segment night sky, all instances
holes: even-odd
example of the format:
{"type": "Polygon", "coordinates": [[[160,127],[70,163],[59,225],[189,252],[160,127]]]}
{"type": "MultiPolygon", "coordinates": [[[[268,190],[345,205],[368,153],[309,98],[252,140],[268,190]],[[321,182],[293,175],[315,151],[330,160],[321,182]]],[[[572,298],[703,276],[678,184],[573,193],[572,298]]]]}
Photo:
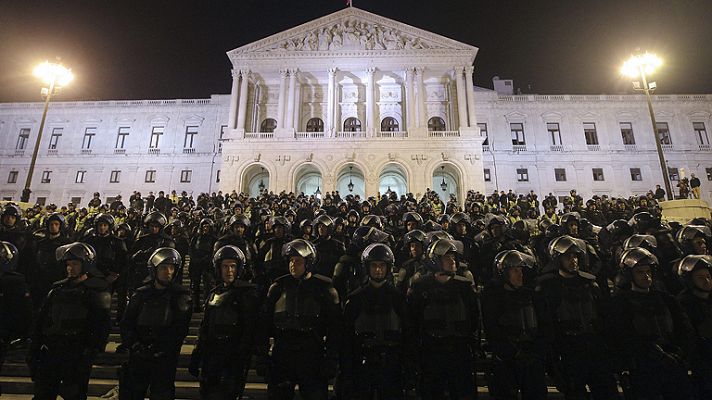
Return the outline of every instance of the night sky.
{"type": "MultiPolygon", "coordinates": [[[[201,98],[230,92],[230,64],[224,52],[344,8],[344,0],[197,0],[193,1],[73,0],[0,0],[0,102],[39,101],[39,84],[30,73],[37,62],[58,57],[75,72],[76,79],[56,100],[83,100],[201,98]]],[[[439,0],[353,0],[356,7],[479,47],[480,51],[475,61],[475,85],[490,87],[493,75],[514,80],[524,93],[554,94],[559,93],[631,93],[630,80],[619,76],[619,65],[637,48],[658,53],[665,61],[663,69],[652,78],[658,83],[658,93],[712,93],[712,0],[534,0],[439,0]]]]}

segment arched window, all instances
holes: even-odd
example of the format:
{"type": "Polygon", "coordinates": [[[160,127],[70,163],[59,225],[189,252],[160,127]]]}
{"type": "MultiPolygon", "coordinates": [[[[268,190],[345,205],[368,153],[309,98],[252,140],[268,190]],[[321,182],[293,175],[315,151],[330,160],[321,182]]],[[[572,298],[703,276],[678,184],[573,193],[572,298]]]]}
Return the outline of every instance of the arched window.
{"type": "Polygon", "coordinates": [[[446,127],[445,123],[443,119],[439,117],[433,117],[428,120],[428,130],[431,131],[445,131],[446,127]]]}
{"type": "Polygon", "coordinates": [[[271,118],[266,118],[268,119],[263,120],[260,126],[260,132],[269,133],[273,133],[277,126],[277,122],[276,120],[271,118]]]}
{"type": "Polygon", "coordinates": [[[312,118],[308,120],[306,127],[306,131],[309,132],[324,132],[324,123],[322,119],[318,118],[312,118]]]}
{"type": "Polygon", "coordinates": [[[381,125],[381,131],[386,132],[400,131],[399,130],[399,124],[397,120],[395,118],[391,117],[387,117],[382,120],[381,125]]]}
{"type": "Polygon", "coordinates": [[[344,131],[347,132],[360,132],[361,130],[361,122],[359,119],[352,117],[348,118],[344,121],[344,131]]]}

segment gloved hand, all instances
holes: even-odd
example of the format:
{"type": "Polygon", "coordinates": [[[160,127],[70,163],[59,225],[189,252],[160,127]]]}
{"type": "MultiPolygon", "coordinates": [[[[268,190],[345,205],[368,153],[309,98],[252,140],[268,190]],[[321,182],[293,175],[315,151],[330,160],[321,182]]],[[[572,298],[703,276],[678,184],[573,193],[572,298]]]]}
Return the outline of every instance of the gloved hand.
{"type": "Polygon", "coordinates": [[[320,376],[325,379],[330,380],[337,376],[338,372],[338,361],[335,359],[326,358],[322,364],[320,370],[320,376]]]}
{"type": "Polygon", "coordinates": [[[196,378],[199,378],[200,372],[200,360],[201,362],[200,352],[197,351],[197,349],[194,349],[191,355],[191,357],[188,368],[189,373],[196,378]]]}

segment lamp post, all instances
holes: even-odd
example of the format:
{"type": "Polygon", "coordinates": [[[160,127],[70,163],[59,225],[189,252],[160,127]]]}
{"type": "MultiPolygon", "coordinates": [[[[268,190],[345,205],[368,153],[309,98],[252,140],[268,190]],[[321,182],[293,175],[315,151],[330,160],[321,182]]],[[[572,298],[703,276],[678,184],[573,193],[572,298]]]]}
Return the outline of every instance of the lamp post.
{"type": "Polygon", "coordinates": [[[43,87],[41,93],[46,96],[41,121],[37,138],[32,155],[31,161],[24,188],[21,195],[21,202],[29,202],[31,191],[32,178],[36,162],[49,104],[51,100],[52,95],[62,87],[67,85],[73,78],[72,71],[60,64],[45,62],[40,64],[33,70],[33,74],[38,78],[42,80],[47,87],[43,87]]]}
{"type": "Polygon", "coordinates": [[[647,75],[651,74],[657,68],[662,65],[662,60],[653,54],[647,53],[634,55],[624,63],[621,70],[622,74],[634,78],[640,77],[642,84],[642,88],[639,82],[633,82],[634,89],[643,91],[645,95],[653,129],[654,137],[655,142],[668,200],[673,200],[674,196],[660,139],[654,114],[650,92],[656,88],[655,82],[648,82],[647,75]]]}

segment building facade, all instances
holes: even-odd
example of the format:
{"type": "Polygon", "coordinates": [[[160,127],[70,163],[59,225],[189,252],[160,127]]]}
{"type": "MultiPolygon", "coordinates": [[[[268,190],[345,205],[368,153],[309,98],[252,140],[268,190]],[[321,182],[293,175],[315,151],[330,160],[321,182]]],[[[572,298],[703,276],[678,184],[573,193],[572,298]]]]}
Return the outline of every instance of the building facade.
{"type": "MultiPolygon", "coordinates": [[[[493,90],[473,86],[472,79],[477,48],[355,8],[350,7],[228,52],[233,80],[230,95],[213,95],[209,99],[78,102],[53,102],[50,107],[33,178],[31,201],[85,204],[95,191],[107,199],[130,193],[169,190],[192,193],[240,190],[254,195],[264,190],[312,193],[337,190],[364,196],[388,191],[422,193],[428,188],[461,198],[468,189],[483,191],[508,190],[566,195],[572,187],[584,195],[605,194],[613,196],[643,193],[663,183],[651,124],[643,95],[512,95],[512,81],[493,79],[493,90]]],[[[708,134],[712,112],[712,95],[668,95],[653,97],[658,129],[673,182],[694,172],[701,180],[704,199],[712,198],[712,155],[708,134]]],[[[42,112],[41,103],[0,103],[0,197],[18,200],[26,178],[42,112]]]]}

